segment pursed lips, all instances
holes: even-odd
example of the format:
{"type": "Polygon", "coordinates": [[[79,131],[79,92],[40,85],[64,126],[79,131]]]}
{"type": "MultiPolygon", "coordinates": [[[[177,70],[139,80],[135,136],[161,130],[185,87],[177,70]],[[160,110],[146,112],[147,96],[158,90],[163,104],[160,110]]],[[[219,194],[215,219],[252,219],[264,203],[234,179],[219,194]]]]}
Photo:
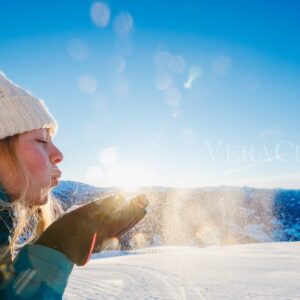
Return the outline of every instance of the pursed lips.
{"type": "Polygon", "coordinates": [[[60,171],[55,173],[57,174],[51,177],[52,186],[58,185],[59,181],[59,177],[60,178],[62,174],[60,171]]]}

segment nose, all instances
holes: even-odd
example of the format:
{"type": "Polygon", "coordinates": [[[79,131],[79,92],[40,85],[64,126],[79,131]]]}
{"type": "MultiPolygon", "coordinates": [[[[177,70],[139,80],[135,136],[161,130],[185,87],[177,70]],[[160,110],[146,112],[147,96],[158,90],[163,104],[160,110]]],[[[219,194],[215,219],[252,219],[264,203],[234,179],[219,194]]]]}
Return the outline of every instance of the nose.
{"type": "Polygon", "coordinates": [[[60,163],[63,159],[63,155],[61,151],[54,145],[53,146],[53,150],[51,152],[51,161],[53,164],[57,164],[60,163]]]}

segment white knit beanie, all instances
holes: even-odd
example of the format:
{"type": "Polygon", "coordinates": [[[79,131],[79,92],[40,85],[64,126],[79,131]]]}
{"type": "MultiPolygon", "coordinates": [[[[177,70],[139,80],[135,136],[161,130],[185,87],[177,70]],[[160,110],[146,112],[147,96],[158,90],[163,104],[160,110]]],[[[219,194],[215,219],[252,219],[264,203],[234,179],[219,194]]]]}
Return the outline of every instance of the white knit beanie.
{"type": "Polygon", "coordinates": [[[56,121],[48,110],[43,101],[31,95],[30,93],[19,87],[7,78],[4,73],[0,72],[0,139],[17,134],[43,128],[51,128],[55,136],[58,126],[56,121]]]}

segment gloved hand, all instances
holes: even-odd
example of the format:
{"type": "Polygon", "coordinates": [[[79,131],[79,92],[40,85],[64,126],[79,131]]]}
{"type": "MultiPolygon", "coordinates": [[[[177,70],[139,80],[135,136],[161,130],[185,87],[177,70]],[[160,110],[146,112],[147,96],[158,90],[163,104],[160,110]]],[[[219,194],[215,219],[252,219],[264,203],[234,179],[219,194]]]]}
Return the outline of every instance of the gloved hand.
{"type": "Polygon", "coordinates": [[[35,242],[36,244],[40,244],[57,250],[63,253],[78,266],[86,264],[94,248],[97,238],[97,231],[102,238],[109,237],[121,233],[133,224],[134,221],[142,215],[145,216],[145,208],[148,203],[146,199],[144,205],[135,204],[137,200],[131,201],[126,205],[126,200],[120,196],[111,196],[94,201],[70,211],[51,224],[35,242]]]}
{"type": "Polygon", "coordinates": [[[97,233],[97,237],[95,247],[96,252],[100,252],[103,248],[103,243],[108,239],[113,237],[118,238],[137,224],[146,214],[146,209],[145,209],[148,204],[148,200],[146,199],[145,195],[142,194],[137,196],[129,201],[122,199],[119,203],[118,207],[110,213],[110,218],[105,221],[105,230],[100,231],[97,233]]]}

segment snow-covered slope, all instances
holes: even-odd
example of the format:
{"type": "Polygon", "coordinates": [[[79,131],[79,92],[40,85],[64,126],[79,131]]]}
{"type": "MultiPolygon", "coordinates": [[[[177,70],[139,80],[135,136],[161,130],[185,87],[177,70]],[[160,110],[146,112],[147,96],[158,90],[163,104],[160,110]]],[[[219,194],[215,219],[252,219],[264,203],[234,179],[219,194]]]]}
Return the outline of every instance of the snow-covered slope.
{"type": "Polygon", "coordinates": [[[72,300],[77,299],[168,299],[198,299],[212,300],[217,299],[264,299],[277,300],[300,299],[300,242],[291,242],[289,243],[267,243],[225,246],[215,246],[204,248],[182,247],[164,247],[148,248],[132,252],[112,252],[114,257],[109,257],[110,253],[99,253],[84,267],[75,267],[64,295],[64,299],[72,300]]]}
{"type": "Polygon", "coordinates": [[[74,181],[60,181],[59,185],[53,189],[53,195],[57,197],[61,201],[63,208],[67,209],[73,205],[83,204],[92,200],[100,196],[109,189],[104,189],[100,188],[90,185],[74,181]]]}
{"type": "MultiPolygon", "coordinates": [[[[199,246],[265,242],[280,241],[300,241],[300,190],[264,189],[258,189],[246,187],[242,188],[236,187],[221,186],[216,187],[193,189],[179,189],[163,187],[142,187],[134,193],[145,193],[149,200],[148,214],[134,229],[122,238],[121,243],[124,250],[132,247],[132,239],[138,233],[140,237],[139,242],[143,240],[142,246],[167,245],[199,245],[199,246]]],[[[93,200],[108,194],[121,193],[128,197],[133,196],[115,188],[99,188],[77,182],[63,181],[53,191],[66,208],[93,200]]]]}

